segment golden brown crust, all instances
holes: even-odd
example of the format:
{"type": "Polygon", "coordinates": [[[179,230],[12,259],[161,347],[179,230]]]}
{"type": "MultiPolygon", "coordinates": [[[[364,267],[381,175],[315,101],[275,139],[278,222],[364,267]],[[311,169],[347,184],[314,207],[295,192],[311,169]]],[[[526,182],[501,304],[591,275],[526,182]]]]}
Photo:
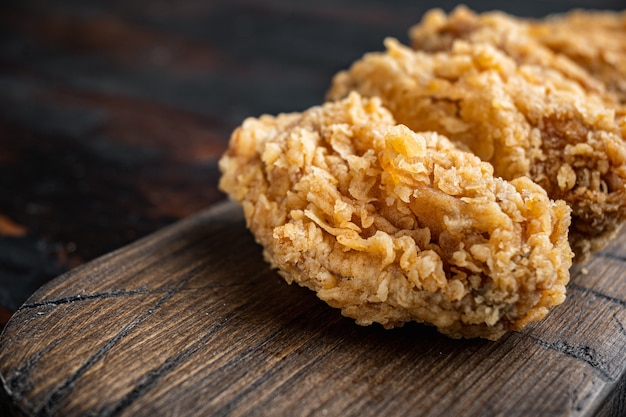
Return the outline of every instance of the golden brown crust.
{"type": "Polygon", "coordinates": [[[545,19],[537,20],[519,18],[497,11],[478,14],[464,6],[458,6],[448,16],[441,9],[433,9],[426,13],[420,23],[410,28],[409,33],[412,47],[417,50],[435,52],[450,50],[455,41],[461,39],[471,43],[487,43],[501,50],[519,64],[528,64],[546,66],[559,71],[569,78],[576,81],[588,91],[604,96],[607,103],[615,105],[624,94],[623,85],[626,79],[626,47],[622,40],[626,34],[626,14],[575,11],[564,15],[555,15],[545,19]],[[580,29],[586,25],[585,31],[580,29]]]}
{"type": "Polygon", "coordinates": [[[378,99],[366,99],[353,92],[345,99],[309,109],[302,113],[248,119],[233,134],[228,151],[219,162],[223,175],[219,186],[242,204],[248,225],[265,250],[265,256],[287,280],[314,289],[320,298],[364,326],[376,322],[390,328],[408,321],[427,322],[450,336],[498,338],[508,330],[519,330],[531,321],[539,319],[564,300],[572,254],[567,241],[569,209],[565,203],[551,201],[543,189],[523,176],[510,182],[494,177],[492,167],[468,152],[459,151],[448,139],[435,133],[416,133],[396,123],[378,99]]]}
{"type": "Polygon", "coordinates": [[[605,84],[609,90],[613,92],[622,104],[626,104],[626,11],[619,12],[576,10],[566,14],[552,16],[545,19],[534,21],[529,21],[529,35],[555,52],[566,56],[575,62],[605,84]]]}
{"type": "MultiPolygon", "coordinates": [[[[562,68],[571,75],[581,74],[580,70],[566,63],[565,57],[574,62],[594,78],[602,82],[617,98],[622,104],[626,103],[626,12],[574,10],[568,13],[552,15],[542,19],[523,19],[514,17],[501,12],[493,12],[478,14],[463,6],[459,6],[448,17],[440,10],[436,9],[427,13],[420,24],[413,27],[410,31],[412,46],[419,50],[438,51],[449,49],[454,40],[461,39],[491,43],[503,48],[510,54],[521,60],[534,59],[543,59],[543,63],[562,68]],[[529,55],[525,50],[532,51],[529,55]]],[[[583,74],[580,79],[587,78],[583,74]]]]}
{"type": "MultiPolygon", "coordinates": [[[[604,247],[617,232],[626,218],[626,144],[622,136],[626,133],[626,122],[616,117],[615,102],[603,87],[575,64],[565,59],[556,59],[553,52],[523,43],[523,33],[514,25],[497,42],[508,44],[506,49],[494,43],[492,30],[470,41],[454,38],[473,29],[474,19],[466,18],[444,33],[453,34],[430,39],[429,49],[449,48],[439,52],[416,51],[390,39],[386,40],[387,52],[367,54],[349,69],[336,75],[327,97],[332,100],[344,97],[353,90],[367,96],[378,96],[398,121],[417,131],[433,130],[447,136],[459,146],[464,146],[494,166],[496,175],[511,179],[526,175],[546,189],[551,198],[564,200],[573,208],[570,241],[579,261],[594,251],[604,247]],[[535,57],[520,60],[523,55],[535,57]],[[513,56],[508,50],[516,50],[513,56]]],[[[441,26],[442,15],[432,11],[421,24],[436,28],[441,26]]],[[[413,38],[429,31],[418,25],[422,32],[412,29],[413,38]]],[[[493,19],[506,18],[495,13],[493,19]]]]}
{"type": "Polygon", "coordinates": [[[410,29],[411,44],[415,49],[432,52],[450,50],[456,41],[462,40],[475,44],[487,43],[500,50],[521,65],[541,66],[560,73],[583,88],[586,94],[580,100],[570,103],[584,113],[588,113],[589,106],[581,106],[581,101],[587,102],[589,96],[601,99],[603,109],[615,112],[615,134],[607,141],[596,136],[587,138],[589,147],[576,146],[586,143],[580,139],[590,127],[573,120],[556,120],[563,115],[549,116],[543,125],[551,136],[549,146],[553,154],[565,153],[564,163],[552,164],[550,157],[536,164],[534,172],[526,173],[546,187],[551,198],[565,198],[573,209],[573,229],[569,236],[579,261],[584,260],[589,253],[602,249],[617,232],[626,218],[626,178],[623,155],[626,151],[626,59],[626,12],[583,11],[579,10],[538,20],[517,18],[500,12],[478,14],[463,6],[459,6],[448,15],[437,9],[429,11],[419,24],[410,29]],[[574,148],[584,150],[585,161],[570,156],[574,148]]]}

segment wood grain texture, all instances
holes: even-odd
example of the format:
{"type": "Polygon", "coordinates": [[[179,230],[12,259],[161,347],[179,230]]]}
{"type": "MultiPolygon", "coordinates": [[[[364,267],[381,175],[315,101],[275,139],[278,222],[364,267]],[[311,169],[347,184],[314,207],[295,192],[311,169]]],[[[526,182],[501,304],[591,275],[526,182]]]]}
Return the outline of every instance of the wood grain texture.
{"type": "Polygon", "coordinates": [[[4,390],[3,410],[19,416],[131,416],[198,415],[238,416],[255,415],[280,416],[336,415],[349,416],[623,416],[626,363],[626,232],[585,266],[587,274],[574,269],[567,301],[541,322],[497,341],[448,339],[427,326],[411,324],[387,332],[378,326],[360,327],[319,301],[311,291],[287,284],[263,261],[260,249],[246,229],[240,210],[229,202],[185,220],[122,249],[77,268],[44,286],[17,311],[0,338],[0,374],[4,390]]]}

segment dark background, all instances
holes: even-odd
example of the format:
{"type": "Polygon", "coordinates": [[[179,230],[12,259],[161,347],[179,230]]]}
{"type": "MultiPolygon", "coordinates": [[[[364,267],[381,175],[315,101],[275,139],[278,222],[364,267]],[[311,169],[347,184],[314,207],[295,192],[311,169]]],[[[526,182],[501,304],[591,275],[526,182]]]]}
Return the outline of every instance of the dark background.
{"type": "MultiPolygon", "coordinates": [[[[32,292],[55,276],[224,199],[216,187],[218,176],[216,163],[227,144],[231,130],[247,116],[301,110],[321,102],[333,74],[371,50],[381,50],[384,37],[393,36],[406,43],[408,28],[433,6],[450,10],[458,3],[449,1],[299,0],[176,0],[99,1],[87,0],[20,0],[0,5],[0,329],[32,292]]],[[[625,0],[566,0],[467,1],[467,5],[478,11],[500,9],[521,16],[539,17],[576,8],[624,9],[625,0]]]]}

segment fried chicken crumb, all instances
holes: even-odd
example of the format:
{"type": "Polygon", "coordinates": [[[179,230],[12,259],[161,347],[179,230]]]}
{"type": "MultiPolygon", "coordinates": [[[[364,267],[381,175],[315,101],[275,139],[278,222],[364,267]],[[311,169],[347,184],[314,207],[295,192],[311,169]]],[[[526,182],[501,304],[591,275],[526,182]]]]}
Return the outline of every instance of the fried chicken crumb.
{"type": "MultiPolygon", "coordinates": [[[[567,240],[571,209],[562,201],[552,201],[541,187],[522,175],[510,181],[493,176],[493,166],[460,149],[442,135],[432,132],[415,132],[397,123],[378,98],[365,98],[354,92],[342,99],[296,113],[247,119],[233,134],[228,149],[220,161],[220,188],[242,205],[247,225],[264,249],[264,256],[289,283],[295,282],[316,292],[318,297],[364,326],[376,322],[389,329],[410,321],[429,323],[450,337],[480,337],[494,339],[544,317],[551,308],[563,302],[573,255],[567,240]]],[[[561,174],[564,188],[572,182],[566,167],[561,174]]]]}

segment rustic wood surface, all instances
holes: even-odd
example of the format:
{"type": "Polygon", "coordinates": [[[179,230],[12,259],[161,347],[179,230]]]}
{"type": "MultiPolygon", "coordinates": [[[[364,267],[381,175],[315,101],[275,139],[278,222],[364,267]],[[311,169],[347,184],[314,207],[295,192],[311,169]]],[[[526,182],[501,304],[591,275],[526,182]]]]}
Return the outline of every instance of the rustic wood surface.
{"type": "Polygon", "coordinates": [[[44,286],[19,309],[0,338],[0,375],[14,416],[203,416],[208,415],[329,416],[585,416],[625,416],[626,345],[626,232],[585,266],[587,274],[574,270],[566,302],[541,322],[497,341],[448,339],[429,327],[415,324],[388,331],[378,326],[359,327],[317,299],[311,291],[286,283],[263,262],[260,248],[246,229],[240,210],[230,202],[189,218],[122,249],[73,270],[44,286]]]}
{"type": "MultiPolygon", "coordinates": [[[[157,346],[164,351],[157,357],[141,355],[120,374],[135,391],[115,391],[126,400],[101,414],[132,414],[132,407],[143,406],[143,396],[158,397],[169,377],[182,387],[179,404],[213,407],[225,414],[252,404],[258,391],[267,395],[257,400],[270,410],[288,394],[298,411],[316,399],[331,413],[342,403],[350,413],[361,408],[397,412],[414,405],[413,414],[454,411],[465,405],[472,412],[491,404],[499,405],[511,394],[489,388],[485,365],[513,378],[502,386],[513,391],[524,384],[525,375],[499,367],[508,349],[515,360],[526,360],[524,349],[542,358],[545,368],[529,378],[530,383],[562,380],[573,374],[577,389],[553,397],[554,409],[570,403],[577,414],[588,415],[605,395],[598,416],[625,414],[626,382],[616,356],[622,352],[623,321],[624,283],[607,281],[604,276],[577,277],[569,292],[598,310],[573,309],[578,316],[603,317],[597,324],[569,327],[574,320],[557,312],[543,325],[552,330],[513,335],[501,343],[451,342],[430,329],[414,326],[392,332],[358,328],[320,304],[306,290],[285,286],[258,260],[258,250],[234,221],[236,252],[251,256],[250,264],[214,253],[211,234],[200,236],[188,228],[195,224],[215,224],[204,213],[166,233],[180,233],[180,252],[166,259],[141,260],[152,265],[144,272],[133,264],[111,265],[105,260],[122,256],[120,252],[83,267],[88,262],[212,205],[225,198],[217,189],[217,160],[224,149],[231,130],[247,116],[304,109],[321,101],[332,75],[368,51],[381,49],[385,35],[406,40],[406,31],[429,7],[453,8],[455,0],[180,0],[174,1],[22,0],[0,4],[0,330],[35,290],[66,271],[67,290],[54,304],[38,305],[35,299],[48,300],[53,295],[39,292],[19,312],[3,338],[3,348],[26,312],[39,313],[27,320],[33,325],[93,306],[94,314],[81,322],[56,321],[55,343],[45,347],[36,334],[22,353],[40,347],[23,365],[34,372],[62,351],[67,337],[86,337],[70,346],[78,368],[54,368],[64,380],[30,379],[20,369],[0,391],[0,417],[9,414],[48,414],[45,403],[64,411],[78,388],[97,393],[84,400],[85,406],[105,399],[114,386],[82,387],[82,383],[101,368],[116,351],[153,320],[160,323],[152,338],[134,346],[136,350],[157,346]],[[216,284],[191,291],[214,278],[208,263],[213,255],[220,265],[235,263],[239,275],[227,275],[224,295],[232,307],[205,304],[200,313],[224,321],[219,326],[194,314],[180,330],[176,315],[166,315],[184,293],[215,300],[216,284]],[[85,342],[95,325],[109,337],[98,357],[85,342]],[[165,285],[165,281],[182,273],[170,261],[175,258],[190,274],[180,288],[165,285]],[[137,279],[155,273],[163,280],[163,287],[142,287],[137,279]],[[179,365],[204,357],[204,362],[182,380],[179,365]],[[476,405],[464,396],[458,405],[449,399],[475,384],[476,405]],[[253,363],[257,366],[241,379],[228,373],[253,363]],[[313,397],[305,397],[300,388],[282,383],[290,378],[311,390],[313,397]],[[126,273],[128,281],[116,289],[105,273],[120,278],[126,273]],[[141,311],[144,297],[154,297],[155,310],[141,311]],[[209,340],[217,353],[209,359],[201,338],[209,340]],[[232,322],[238,323],[233,338],[221,339],[232,322]],[[121,326],[119,316],[134,311],[138,316],[121,326]],[[138,371],[144,364],[157,366],[146,376],[138,371]],[[324,392],[324,386],[346,388],[347,392],[324,392]],[[449,391],[448,380],[461,381],[456,391],[449,391]],[[197,327],[200,334],[187,335],[187,325],[197,327]],[[431,404],[445,393],[447,400],[436,406],[431,404]],[[173,345],[160,346],[166,333],[173,345]],[[273,338],[273,328],[279,323],[282,330],[273,338]],[[80,287],[83,276],[92,287],[80,287]],[[92,274],[95,265],[108,268],[92,274]],[[567,369],[563,359],[578,365],[567,369]],[[349,405],[340,395],[352,395],[349,405]],[[378,363],[380,354],[391,362],[378,363]],[[213,376],[200,377],[209,368],[213,376]],[[36,401],[25,393],[41,395],[36,401]],[[106,311],[119,305],[119,313],[106,311]],[[433,367],[433,357],[443,362],[433,367]],[[488,399],[493,391],[501,396],[488,399]]],[[[540,16],[577,7],[624,9],[624,0],[508,0],[464,1],[477,11],[500,9],[522,16],[540,16]]],[[[616,275],[625,252],[615,249],[594,259],[594,270],[616,275]]],[[[540,403],[517,403],[533,409],[548,408],[548,393],[535,388],[540,403]]],[[[21,357],[0,350],[2,368],[21,357]]],[[[55,291],[58,281],[42,290],[55,291]]]]}

